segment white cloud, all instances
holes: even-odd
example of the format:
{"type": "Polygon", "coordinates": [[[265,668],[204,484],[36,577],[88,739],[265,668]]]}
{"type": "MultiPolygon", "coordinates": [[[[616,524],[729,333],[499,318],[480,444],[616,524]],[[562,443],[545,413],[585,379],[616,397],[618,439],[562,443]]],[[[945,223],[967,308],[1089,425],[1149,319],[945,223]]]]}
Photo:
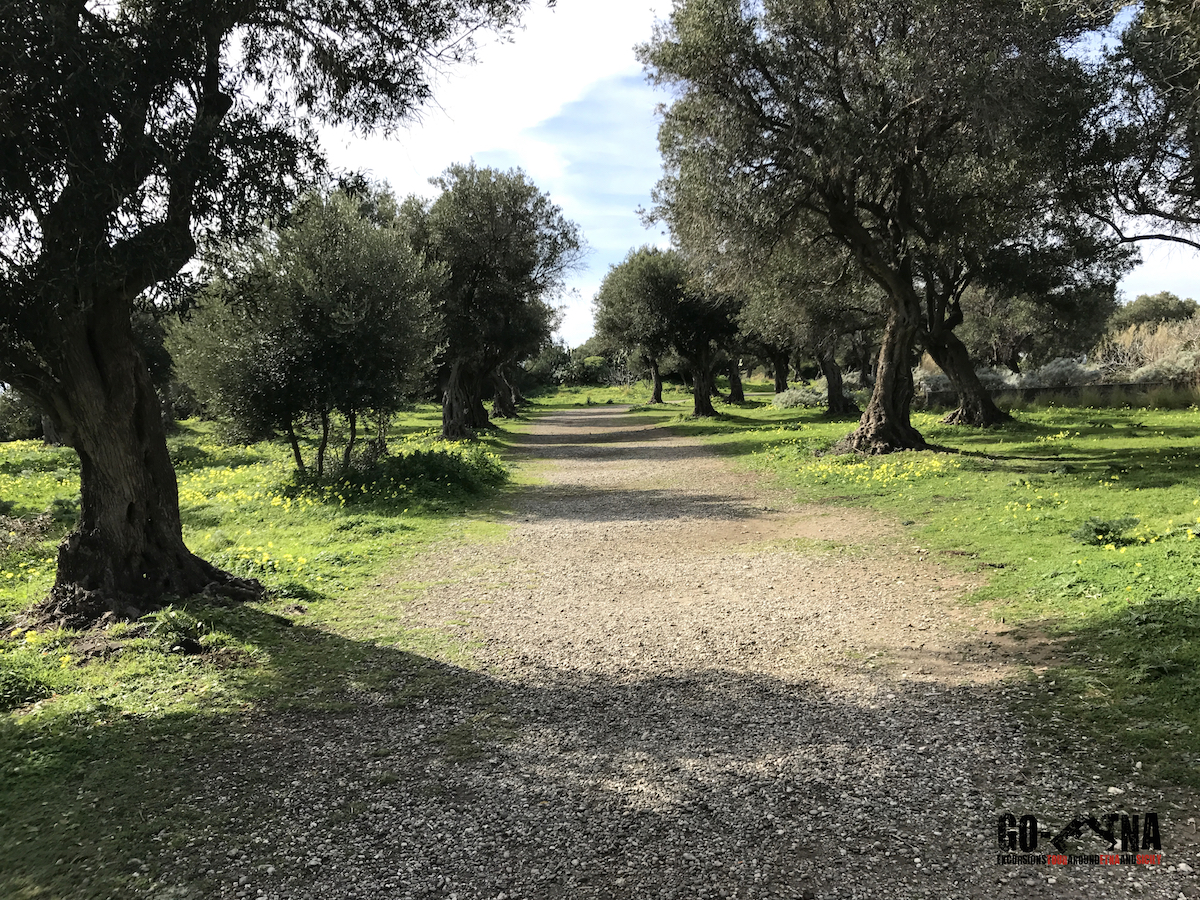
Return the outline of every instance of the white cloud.
{"type": "Polygon", "coordinates": [[[1166,242],[1146,242],[1141,245],[1142,263],[1122,280],[1119,286],[1127,301],[1139,295],[1168,291],[1184,298],[1200,299],[1200,252],[1181,244],[1166,242]]]}

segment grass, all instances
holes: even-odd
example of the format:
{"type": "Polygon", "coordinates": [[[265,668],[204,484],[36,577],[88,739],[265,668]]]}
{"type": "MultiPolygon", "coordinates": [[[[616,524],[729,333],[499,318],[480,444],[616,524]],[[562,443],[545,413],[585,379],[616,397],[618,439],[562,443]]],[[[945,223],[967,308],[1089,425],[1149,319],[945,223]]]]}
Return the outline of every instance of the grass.
{"type": "Polygon", "coordinates": [[[1200,476],[1200,412],[1195,408],[1025,408],[1012,425],[979,431],[940,424],[935,414],[914,414],[914,423],[929,441],[954,452],[910,452],[875,458],[823,454],[855,425],[852,420],[829,422],[816,411],[721,405],[718,419],[692,420],[662,412],[642,413],[684,433],[704,435],[716,450],[776,476],[789,490],[812,501],[871,507],[896,522],[897,534],[932,551],[944,564],[970,567],[984,574],[985,584],[969,598],[1012,627],[1041,630],[1062,642],[1058,666],[1044,677],[1058,685],[1056,696],[1038,701],[1046,713],[1067,717],[1167,779],[1200,786],[1200,476]]]}
{"type": "MultiPolygon", "coordinates": [[[[561,386],[537,390],[530,393],[530,398],[537,407],[547,409],[560,409],[614,404],[641,406],[649,403],[652,392],[650,383],[643,381],[631,385],[603,386],[561,386]]],[[[691,389],[674,383],[664,383],[663,398],[666,403],[687,401],[691,400],[691,389]]]]}
{"type": "MultiPolygon", "coordinates": [[[[73,452],[25,441],[0,445],[0,787],[0,896],[18,898],[130,896],[153,876],[127,861],[144,856],[147,842],[186,840],[194,827],[213,827],[213,810],[191,809],[182,801],[197,788],[195,760],[220,756],[243,716],[295,707],[314,715],[335,715],[366,693],[396,707],[461,694],[473,648],[447,633],[405,626],[400,615],[404,601],[425,587],[387,575],[403,560],[438,541],[495,538],[504,532],[502,494],[510,475],[501,460],[509,433],[493,432],[478,443],[447,446],[431,438],[441,413],[433,407],[416,409],[395,424],[391,457],[374,470],[320,483],[296,478],[284,444],[222,445],[207,426],[188,422],[169,440],[177,467],[185,540],[198,553],[224,567],[260,579],[272,593],[261,602],[233,606],[183,600],[139,621],[87,632],[27,631],[15,625],[20,611],[44,595],[52,583],[56,543],[75,521],[78,507],[78,465],[73,452]]],[[[448,759],[469,759],[483,741],[503,733],[503,711],[476,689],[473,718],[442,738],[448,759]]],[[[250,826],[231,821],[231,834],[250,826]]]]}

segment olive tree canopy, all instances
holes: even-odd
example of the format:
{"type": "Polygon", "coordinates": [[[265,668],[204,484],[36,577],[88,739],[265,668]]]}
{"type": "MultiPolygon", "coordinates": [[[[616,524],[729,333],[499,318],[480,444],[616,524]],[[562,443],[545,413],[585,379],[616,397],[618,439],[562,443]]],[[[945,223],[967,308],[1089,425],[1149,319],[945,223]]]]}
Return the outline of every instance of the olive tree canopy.
{"type": "Polygon", "coordinates": [[[1039,242],[1066,243],[1065,232],[1083,227],[1062,198],[1057,176],[1064,147],[1094,99],[1081,64],[1066,53],[1066,39],[1086,28],[1083,19],[1031,13],[1017,0],[676,0],[673,13],[640,53],[652,76],[676,92],[659,134],[667,171],[656,197],[658,212],[675,230],[694,212],[711,206],[714,197],[768,241],[799,233],[824,234],[841,243],[887,298],[887,320],[873,395],[856,431],[842,444],[847,449],[876,452],[925,446],[909,419],[914,346],[923,343],[977,408],[963,410],[964,420],[986,425],[993,413],[953,329],[961,322],[960,298],[997,250],[1025,244],[1033,232],[1039,242]]]}

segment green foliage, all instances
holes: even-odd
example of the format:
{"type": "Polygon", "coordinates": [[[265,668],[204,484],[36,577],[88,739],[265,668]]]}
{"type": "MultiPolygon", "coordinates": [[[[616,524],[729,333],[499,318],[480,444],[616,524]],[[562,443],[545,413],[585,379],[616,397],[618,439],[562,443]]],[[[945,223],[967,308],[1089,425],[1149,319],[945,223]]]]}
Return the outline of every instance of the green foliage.
{"type": "Polygon", "coordinates": [[[1072,290],[1042,291],[1014,296],[1003,290],[974,287],[967,290],[962,297],[963,323],[956,331],[976,363],[985,366],[1004,366],[1015,372],[1046,365],[1057,358],[1075,357],[1087,354],[1102,336],[1110,317],[1117,308],[1114,285],[1111,281],[1106,284],[1085,286],[1072,290]]]}
{"type": "Polygon", "coordinates": [[[0,394],[0,442],[5,441],[28,440],[39,437],[42,429],[40,413],[30,402],[15,391],[8,390],[0,394]]]}
{"type": "MultiPolygon", "coordinates": [[[[397,221],[391,196],[379,191],[359,198],[336,192],[306,197],[268,246],[212,283],[199,310],[172,331],[171,346],[183,381],[215,412],[230,419],[241,434],[254,439],[277,429],[289,433],[304,420],[323,424],[335,409],[347,417],[363,417],[368,409],[380,414],[397,410],[428,369],[436,327],[429,298],[440,274],[415,254],[397,221]]],[[[323,451],[318,453],[319,468],[323,471],[323,451]]]]}
{"type": "Polygon", "coordinates": [[[1200,305],[1193,299],[1182,299],[1170,292],[1165,291],[1155,294],[1139,294],[1133,301],[1122,306],[1113,314],[1108,324],[1111,331],[1118,331],[1136,325],[1153,325],[1168,322],[1182,321],[1193,317],[1200,309],[1200,305]]]}
{"type": "Polygon", "coordinates": [[[189,653],[198,652],[202,649],[199,642],[210,631],[209,627],[188,611],[169,605],[147,616],[140,620],[147,625],[146,637],[158,641],[162,648],[168,652],[180,652],[189,653]]]}
{"type": "Polygon", "coordinates": [[[1018,274],[1052,272],[1059,287],[1112,279],[1129,257],[1097,224],[1079,214],[1075,201],[1053,190],[1073,132],[1083,127],[1095,98],[1086,71],[1064,51],[1083,26],[1067,16],[1032,13],[1020,0],[958,3],[882,0],[746,4],[731,0],[682,0],[640,54],[654,79],[675,92],[659,133],[665,173],[655,193],[655,213],[687,247],[708,247],[710,254],[751,247],[761,259],[793,240],[797,250],[836,242],[883,295],[890,315],[872,415],[848,441],[872,452],[921,444],[908,419],[904,372],[918,327],[899,324],[921,322],[932,347],[948,346],[962,314],[958,299],[964,287],[983,278],[1013,284],[1018,274]]]}
{"type": "Polygon", "coordinates": [[[1109,520],[1105,520],[1090,516],[1080,527],[1070,534],[1073,539],[1081,543],[1102,546],[1110,544],[1119,545],[1132,542],[1125,537],[1125,532],[1139,524],[1139,519],[1135,517],[1126,517],[1109,520]]]}
{"type": "Polygon", "coordinates": [[[433,181],[443,192],[431,205],[410,197],[401,210],[414,247],[444,268],[445,276],[435,293],[435,306],[441,325],[438,366],[444,406],[443,435],[449,438],[467,437],[488,423],[481,402],[503,368],[536,356],[550,341],[559,316],[551,301],[562,291],[565,276],[582,259],[583,243],[579,228],[520,170],[501,171],[456,163],[433,181]]]}
{"type": "Polygon", "coordinates": [[[623,262],[610,268],[596,297],[596,328],[603,338],[623,350],[657,361],[671,348],[693,372],[695,415],[711,414],[709,396],[718,360],[734,338],[737,304],[731,296],[707,290],[689,269],[686,261],[680,252],[645,246],[629,253],[623,262]]]}

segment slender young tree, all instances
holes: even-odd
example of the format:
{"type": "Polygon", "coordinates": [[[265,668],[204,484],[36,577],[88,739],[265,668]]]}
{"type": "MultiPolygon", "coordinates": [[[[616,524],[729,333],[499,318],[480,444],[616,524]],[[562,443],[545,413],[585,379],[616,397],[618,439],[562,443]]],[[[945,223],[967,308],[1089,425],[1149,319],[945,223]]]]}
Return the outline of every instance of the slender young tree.
{"type": "Polygon", "coordinates": [[[116,0],[100,4],[75,0],[10,0],[0,16],[0,69],[4,76],[0,128],[0,379],[34,400],[81,457],[81,522],[60,547],[51,608],[84,622],[108,610],[130,615],[155,607],[166,597],[211,589],[248,597],[260,586],[233,578],[192,554],[182,540],[177,485],[153,388],[135,344],[130,320],[136,298],[182,272],[204,237],[241,238],[293,201],[320,162],[314,134],[318,120],[364,128],[391,125],[430,96],[429,67],[467,57],[477,29],[512,25],[523,0],[116,0]]]}

